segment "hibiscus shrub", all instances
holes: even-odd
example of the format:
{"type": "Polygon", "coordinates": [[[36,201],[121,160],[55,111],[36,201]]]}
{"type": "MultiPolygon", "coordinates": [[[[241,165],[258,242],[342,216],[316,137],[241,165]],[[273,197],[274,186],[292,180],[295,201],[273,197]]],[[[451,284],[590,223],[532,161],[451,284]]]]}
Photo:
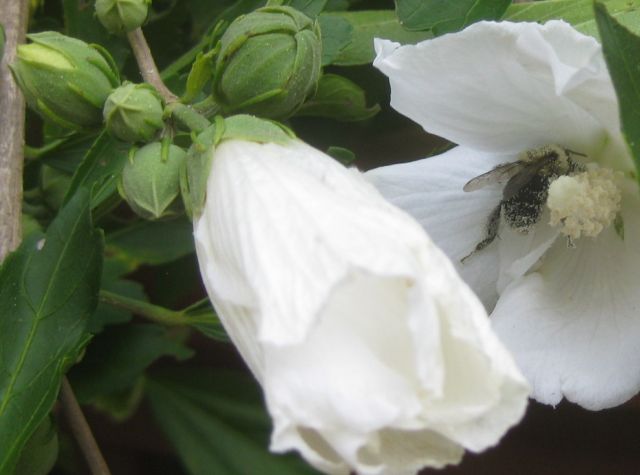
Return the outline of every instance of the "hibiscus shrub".
{"type": "Polygon", "coordinates": [[[562,2],[359,0],[114,0],[47,2],[37,0],[0,4],[1,187],[0,224],[0,474],[359,474],[408,475],[448,466],[447,473],[509,472],[515,454],[536,472],[550,473],[549,456],[605,473],[615,453],[623,471],[639,463],[630,400],[640,390],[637,250],[640,146],[640,44],[636,22],[640,1],[562,2]],[[557,429],[540,443],[539,426],[557,429]],[[616,407],[605,414],[584,411],[616,407]]]}

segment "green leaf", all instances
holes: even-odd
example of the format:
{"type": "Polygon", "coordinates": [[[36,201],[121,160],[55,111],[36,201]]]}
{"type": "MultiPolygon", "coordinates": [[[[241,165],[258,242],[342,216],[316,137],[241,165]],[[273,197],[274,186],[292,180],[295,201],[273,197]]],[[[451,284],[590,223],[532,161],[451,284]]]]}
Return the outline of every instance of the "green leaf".
{"type": "Polygon", "coordinates": [[[84,157],[81,163],[74,174],[65,198],[65,202],[69,201],[74,194],[81,188],[93,190],[92,206],[95,207],[104,201],[115,193],[118,181],[127,158],[130,145],[118,141],[108,135],[104,130],[97,138],[84,157]]]}
{"type": "Polygon", "coordinates": [[[5,260],[0,270],[0,448],[0,473],[10,473],[24,444],[49,412],[55,400],[64,372],[77,358],[88,338],[85,328],[87,320],[96,307],[102,261],[103,235],[92,227],[89,210],[89,195],[87,191],[79,191],[52,223],[43,241],[36,232],[5,260]]]}
{"type": "Polygon", "coordinates": [[[75,134],[70,137],[62,140],[55,141],[50,148],[48,147],[41,156],[43,162],[49,166],[63,172],[70,174],[74,173],[91,147],[98,137],[96,134],[87,135],[81,134],[75,134]]]}
{"type": "Polygon", "coordinates": [[[347,21],[352,27],[351,42],[341,49],[337,57],[331,62],[335,65],[348,66],[370,64],[375,56],[373,44],[373,39],[377,37],[391,40],[406,44],[413,44],[432,37],[432,32],[421,32],[410,31],[402,27],[393,11],[386,10],[378,11],[364,11],[342,12],[327,14],[321,14],[319,18],[321,22],[324,15],[337,16],[347,21]]]}
{"type": "Polygon", "coordinates": [[[632,33],[613,18],[602,3],[595,2],[594,7],[597,24],[602,39],[603,51],[609,72],[613,81],[620,107],[620,112],[623,134],[630,149],[639,175],[640,177],[640,38],[632,33]]]}
{"type": "Polygon", "coordinates": [[[225,330],[208,298],[205,298],[200,301],[183,310],[183,313],[188,320],[188,324],[199,331],[206,336],[212,339],[223,342],[230,342],[229,338],[225,330]]]}
{"type": "Polygon", "coordinates": [[[57,431],[51,416],[47,416],[40,424],[24,447],[20,458],[13,475],[45,475],[49,474],[55,464],[58,457],[59,448],[57,431]]]}
{"type": "Polygon", "coordinates": [[[349,45],[352,39],[352,33],[353,27],[347,20],[337,15],[326,14],[320,16],[318,20],[321,30],[322,46],[322,66],[330,65],[339,55],[345,47],[349,45]]]}
{"type": "Polygon", "coordinates": [[[475,22],[482,20],[496,20],[501,18],[512,1],[510,0],[396,0],[396,12],[402,25],[409,30],[432,30],[438,35],[449,32],[458,31],[475,22]]]}
{"type": "Polygon", "coordinates": [[[68,375],[78,401],[84,404],[93,402],[100,396],[121,392],[133,386],[149,365],[162,356],[172,356],[179,360],[191,357],[194,353],[182,343],[180,335],[155,324],[136,324],[109,327],[93,339],[81,362],[72,368],[68,375]]]}
{"type": "Polygon", "coordinates": [[[182,102],[187,103],[192,102],[200,93],[211,78],[213,74],[215,50],[207,53],[199,53],[192,65],[191,70],[187,78],[185,93],[181,99],[182,102]]]}
{"type": "Polygon", "coordinates": [[[148,396],[157,421],[178,453],[190,475],[208,475],[215,473],[230,475],[263,474],[294,475],[307,475],[317,473],[293,455],[282,456],[268,453],[267,449],[271,424],[262,404],[260,393],[255,383],[243,374],[199,369],[181,368],[152,377],[148,384],[148,396]]]}
{"type": "MultiPolygon", "coordinates": [[[[107,256],[104,261],[101,283],[101,290],[105,290],[119,294],[129,298],[145,301],[147,300],[142,284],[122,278],[122,276],[135,270],[129,263],[109,255],[112,253],[107,246],[106,252],[107,256]]],[[[132,319],[132,313],[127,311],[110,306],[103,302],[99,302],[96,310],[90,318],[86,329],[91,333],[96,334],[101,332],[105,326],[109,325],[125,323],[132,319]]]]}
{"type": "Polygon", "coordinates": [[[328,0],[289,0],[283,3],[292,7],[304,13],[309,17],[314,18],[318,16],[325,8],[328,0]]]}
{"type": "MultiPolygon", "coordinates": [[[[582,33],[599,38],[598,30],[595,19],[593,5],[593,0],[549,0],[543,1],[514,4],[509,7],[503,20],[516,21],[531,21],[544,22],[555,19],[565,20],[582,33]]],[[[635,32],[640,32],[640,0],[608,0],[601,3],[606,5],[610,15],[625,26],[635,32]]]]}
{"type": "Polygon", "coordinates": [[[349,122],[365,120],[374,116],[381,109],[377,104],[367,108],[364,90],[347,78],[333,74],[326,74],[321,77],[316,94],[299,109],[296,115],[301,116],[312,116],[330,118],[340,121],[349,122]]]}
{"type": "Polygon", "coordinates": [[[193,237],[193,225],[188,219],[181,217],[176,219],[155,221],[140,221],[130,226],[108,234],[106,238],[107,248],[111,255],[120,260],[129,263],[130,271],[142,264],[155,265],[166,263],[195,252],[193,237]]]}

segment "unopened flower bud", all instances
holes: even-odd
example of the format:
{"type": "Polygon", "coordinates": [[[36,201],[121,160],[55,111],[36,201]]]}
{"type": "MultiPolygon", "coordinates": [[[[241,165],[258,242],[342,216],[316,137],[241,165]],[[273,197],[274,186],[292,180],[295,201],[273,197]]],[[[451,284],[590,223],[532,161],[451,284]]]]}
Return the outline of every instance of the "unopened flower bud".
{"type": "Polygon", "coordinates": [[[104,118],[107,129],[114,137],[126,142],[147,142],[151,140],[159,129],[163,127],[163,106],[161,98],[155,89],[147,84],[141,84],[125,83],[110,94],[105,103],[103,111],[104,118]]]}
{"type": "Polygon", "coordinates": [[[147,17],[150,0],[96,0],[95,5],[96,16],[105,28],[110,32],[116,34],[122,34],[133,30],[143,25],[147,17]]]}
{"type": "Polygon", "coordinates": [[[315,91],[321,70],[321,53],[322,47],[318,24],[302,13],[290,7],[281,6],[262,8],[236,19],[229,27],[220,40],[220,50],[216,61],[212,94],[225,113],[242,112],[269,118],[282,118],[292,115],[310,94],[315,91]]]}
{"type": "Polygon", "coordinates": [[[146,145],[136,151],[124,167],[119,188],[120,193],[136,214],[146,219],[156,219],[175,213],[180,204],[176,199],[180,193],[180,170],[184,163],[185,151],[174,145],[169,145],[165,153],[163,153],[163,143],[155,142],[146,145]]]}
{"type": "Polygon", "coordinates": [[[109,54],[103,49],[55,32],[43,32],[27,36],[33,42],[18,47],[16,60],[12,66],[12,71],[30,106],[45,118],[65,127],[75,129],[88,128],[102,123],[102,108],[107,97],[113,89],[119,85],[118,72],[109,54]]]}

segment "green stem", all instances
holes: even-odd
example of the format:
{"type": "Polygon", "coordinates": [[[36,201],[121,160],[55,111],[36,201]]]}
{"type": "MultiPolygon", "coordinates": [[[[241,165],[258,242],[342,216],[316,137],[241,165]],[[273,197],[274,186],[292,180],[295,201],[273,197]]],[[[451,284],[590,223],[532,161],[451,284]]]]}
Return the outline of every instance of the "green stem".
{"type": "Polygon", "coordinates": [[[191,105],[192,108],[199,113],[209,119],[211,118],[220,112],[220,107],[215,101],[212,96],[208,96],[208,97],[201,101],[191,105]]]}
{"type": "Polygon", "coordinates": [[[126,34],[138,65],[141,74],[144,80],[156,88],[167,104],[174,102],[177,98],[167,87],[163,81],[158,70],[141,28],[138,28],[126,34]]]}
{"type": "Polygon", "coordinates": [[[100,301],[114,307],[128,311],[152,321],[168,326],[188,325],[192,320],[186,316],[182,311],[175,311],[139,300],[127,297],[104,290],[101,290],[99,296],[100,301]]]}
{"type": "Polygon", "coordinates": [[[169,114],[179,123],[190,130],[196,133],[201,132],[212,124],[206,118],[191,107],[180,103],[174,103],[167,106],[165,113],[169,114]]]}

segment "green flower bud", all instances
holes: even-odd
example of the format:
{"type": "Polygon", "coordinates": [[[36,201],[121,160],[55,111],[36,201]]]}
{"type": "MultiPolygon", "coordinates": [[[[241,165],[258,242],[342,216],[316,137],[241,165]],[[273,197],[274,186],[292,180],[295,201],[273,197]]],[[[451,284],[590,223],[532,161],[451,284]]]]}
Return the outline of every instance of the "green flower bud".
{"type": "Polygon", "coordinates": [[[318,24],[302,13],[290,7],[280,6],[262,8],[236,19],[229,27],[220,40],[213,80],[213,97],[225,113],[243,112],[269,118],[283,118],[292,115],[310,94],[314,94],[321,72],[321,58],[322,46],[318,24]]]}
{"type": "Polygon", "coordinates": [[[135,213],[146,219],[155,219],[174,214],[180,206],[180,200],[176,200],[180,192],[180,176],[184,161],[186,152],[177,146],[169,145],[163,155],[163,143],[155,142],[146,145],[133,153],[123,170],[121,180],[118,187],[121,195],[128,203],[135,213]]]}
{"type": "Polygon", "coordinates": [[[95,5],[96,14],[99,20],[108,31],[115,34],[122,34],[133,30],[143,25],[147,17],[149,5],[152,0],[96,0],[95,5]]]}
{"type": "Polygon", "coordinates": [[[147,84],[141,84],[125,83],[110,94],[104,105],[103,114],[107,130],[115,137],[126,142],[147,142],[151,140],[159,129],[163,127],[163,106],[161,97],[153,87],[147,84]]]}
{"type": "Polygon", "coordinates": [[[29,105],[46,119],[50,120],[63,127],[75,129],[87,128],[102,124],[102,108],[107,97],[115,86],[119,85],[118,71],[109,53],[97,46],[54,32],[43,32],[27,36],[33,42],[18,46],[16,60],[12,66],[12,71],[29,105]]]}

